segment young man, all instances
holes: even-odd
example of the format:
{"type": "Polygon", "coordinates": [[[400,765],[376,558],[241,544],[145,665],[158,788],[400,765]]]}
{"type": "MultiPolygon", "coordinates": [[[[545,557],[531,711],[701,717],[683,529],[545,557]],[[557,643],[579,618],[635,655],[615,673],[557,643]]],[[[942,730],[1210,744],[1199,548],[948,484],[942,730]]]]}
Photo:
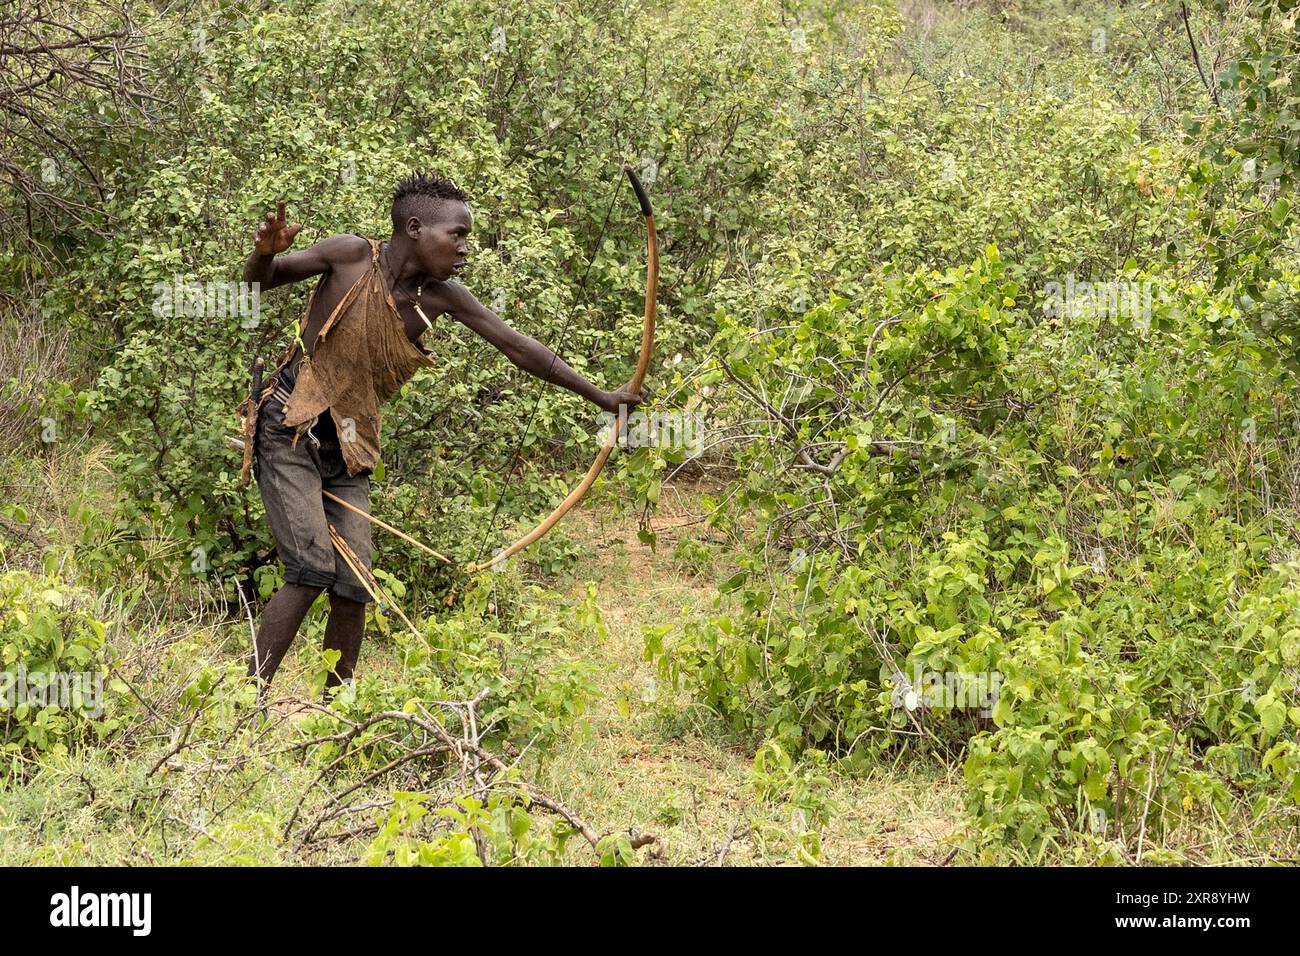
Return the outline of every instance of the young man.
{"type": "Polygon", "coordinates": [[[249,669],[263,690],[275,673],[310,606],[322,590],[329,590],[330,610],[323,646],[341,654],[325,690],[351,678],[359,655],[368,593],[335,548],[327,527],[331,524],[363,565],[370,568],[371,530],[367,519],[322,496],[323,489],[367,512],[370,476],[379,454],[379,408],[420,368],[434,364],[419,339],[438,317],[450,316],[483,337],[521,369],[582,396],[607,412],[638,405],[643,397],[626,386],[610,392],[599,389],[539,342],[512,329],[452,278],[465,264],[472,216],[466,197],[454,184],[435,175],[416,174],[401,181],[392,199],[392,237],[383,243],[352,235],[335,235],[305,250],[282,256],[303,226],[286,224],[284,202],[258,226],[242,278],[266,290],[319,275],[297,343],[285,353],[259,395],[254,436],[254,469],[285,574],[285,583],[265,606],[249,669]]]}

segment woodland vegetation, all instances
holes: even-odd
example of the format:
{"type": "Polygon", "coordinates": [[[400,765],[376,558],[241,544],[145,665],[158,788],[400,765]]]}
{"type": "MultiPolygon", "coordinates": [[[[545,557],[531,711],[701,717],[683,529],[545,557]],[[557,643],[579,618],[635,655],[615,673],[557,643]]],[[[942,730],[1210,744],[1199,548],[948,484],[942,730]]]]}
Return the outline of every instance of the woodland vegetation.
{"type": "MultiPolygon", "coordinates": [[[[1109,865],[1294,862],[1300,855],[1300,280],[1293,204],[1300,161],[1300,71],[1295,0],[807,0],[493,0],[11,0],[0,11],[0,664],[6,675],[93,674],[101,691],[62,706],[0,699],[0,863],[644,864],[897,862],[1109,865]],[[254,355],[272,358],[292,337],[310,284],[263,293],[254,321],[195,291],[237,283],[255,222],[282,196],[305,244],[341,231],[386,237],[389,193],[402,173],[436,167],[471,195],[476,221],[466,285],[488,306],[606,388],[627,380],[636,358],[645,275],[645,227],[619,168],[638,169],[655,206],[663,261],[648,413],[699,423],[695,449],[659,443],[617,451],[583,507],[499,573],[462,571],[538,521],[569,491],[598,448],[595,410],[524,375],[455,323],[438,324],[427,342],[439,359],[387,406],[373,512],[454,559],[450,567],[379,531],[377,575],[415,625],[372,608],[356,685],[299,718],[259,718],[245,673],[251,626],[282,575],[258,495],[228,443],[254,355]]],[[[323,598],[290,655],[278,692],[317,701],[325,679],[323,598]]]]}

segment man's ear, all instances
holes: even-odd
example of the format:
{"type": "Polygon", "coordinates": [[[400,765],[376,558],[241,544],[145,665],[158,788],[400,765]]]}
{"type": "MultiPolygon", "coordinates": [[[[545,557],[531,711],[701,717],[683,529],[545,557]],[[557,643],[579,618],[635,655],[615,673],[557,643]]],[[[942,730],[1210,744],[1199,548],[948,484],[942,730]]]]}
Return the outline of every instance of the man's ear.
{"type": "Polygon", "coordinates": [[[407,219],[406,228],[406,235],[413,240],[418,240],[420,230],[422,225],[418,217],[413,216],[407,219]]]}

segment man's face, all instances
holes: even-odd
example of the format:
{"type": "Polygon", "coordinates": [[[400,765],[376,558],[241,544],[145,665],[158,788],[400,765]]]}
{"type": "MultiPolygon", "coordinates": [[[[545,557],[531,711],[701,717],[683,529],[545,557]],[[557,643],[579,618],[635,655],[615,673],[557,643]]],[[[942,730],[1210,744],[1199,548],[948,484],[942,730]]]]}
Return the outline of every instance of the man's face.
{"type": "Polygon", "coordinates": [[[408,223],[408,234],[415,243],[417,259],[423,272],[445,282],[464,266],[468,253],[467,238],[472,227],[472,215],[468,206],[462,202],[447,201],[439,204],[433,222],[425,223],[413,218],[408,223]]]}

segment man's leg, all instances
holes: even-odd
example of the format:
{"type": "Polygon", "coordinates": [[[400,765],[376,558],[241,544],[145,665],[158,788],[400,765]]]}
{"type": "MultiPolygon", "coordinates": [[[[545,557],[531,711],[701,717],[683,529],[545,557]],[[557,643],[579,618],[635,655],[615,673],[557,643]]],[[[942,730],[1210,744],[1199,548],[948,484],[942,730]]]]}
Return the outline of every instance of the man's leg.
{"type": "MultiPolygon", "coordinates": [[[[331,610],[323,644],[325,650],[336,649],[341,653],[335,671],[327,676],[325,697],[328,701],[331,688],[352,678],[363,638],[366,605],[371,599],[363,583],[351,570],[341,555],[336,554],[335,579],[329,590],[331,610]]],[[[372,560],[372,537],[370,521],[330,499],[324,499],[325,518],[344,539],[364,569],[369,571],[372,560]]],[[[322,472],[322,486],[360,510],[369,512],[370,475],[367,471],[348,477],[341,455],[335,461],[332,457],[322,472]]]]}
{"type": "Polygon", "coordinates": [[[249,675],[259,678],[259,693],[270,681],[278,669],[306,614],[324,588],[286,582],[273,596],[263,610],[260,628],[256,640],[253,656],[249,663],[249,675]]]}
{"type": "Polygon", "coordinates": [[[317,596],[334,582],[335,554],[329,538],[321,495],[320,461],[306,438],[293,445],[294,432],[280,423],[281,408],[273,400],[262,407],[256,439],[257,480],[279,556],[285,567],[285,583],[263,609],[262,623],[248,672],[259,677],[259,695],[274,675],[305,616],[317,596]]]}
{"type": "Polygon", "coordinates": [[[330,689],[352,679],[362,642],[365,618],[365,604],[330,592],[331,609],[324,637],[323,650],[339,650],[340,657],[333,671],[326,675],[325,696],[328,701],[330,689]]]}

